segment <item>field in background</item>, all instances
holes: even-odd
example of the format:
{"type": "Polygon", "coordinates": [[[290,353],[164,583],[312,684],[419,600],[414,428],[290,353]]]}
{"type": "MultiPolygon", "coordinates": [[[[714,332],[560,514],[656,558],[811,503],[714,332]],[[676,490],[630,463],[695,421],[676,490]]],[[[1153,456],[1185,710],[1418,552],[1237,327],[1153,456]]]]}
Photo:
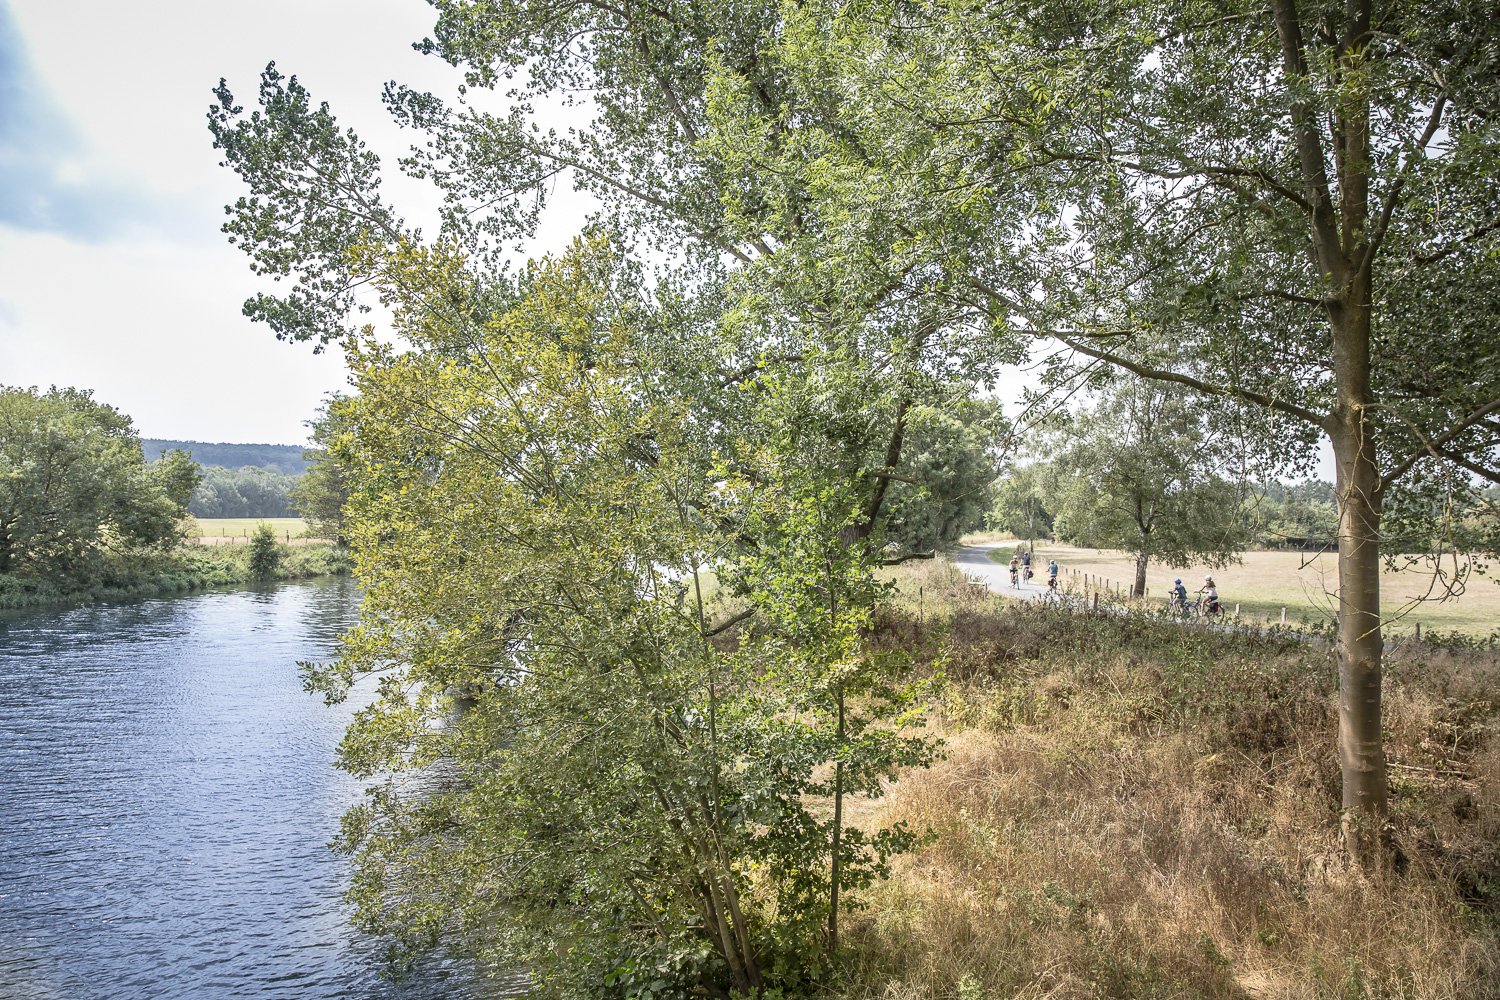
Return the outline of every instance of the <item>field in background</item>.
{"type": "Polygon", "coordinates": [[[301,518],[196,518],[189,521],[190,537],[206,544],[218,544],[234,541],[245,542],[260,523],[269,523],[277,533],[279,540],[295,542],[304,537],[307,530],[306,521],[301,518]]]}
{"type": "MultiPolygon", "coordinates": [[[[1336,605],[1336,555],[1281,551],[1253,551],[1240,554],[1242,561],[1213,572],[1222,599],[1232,611],[1238,603],[1243,617],[1278,619],[1285,607],[1289,623],[1332,618],[1336,605]]],[[[1454,630],[1476,635],[1489,635],[1500,623],[1500,587],[1495,576],[1472,576],[1462,596],[1446,602],[1429,601],[1411,606],[1416,598],[1441,593],[1442,587],[1433,583],[1431,568],[1416,567],[1382,573],[1382,601],[1389,637],[1410,633],[1419,622],[1424,630],[1454,630]]],[[[1127,590],[1134,578],[1134,556],[1118,551],[1080,548],[1038,541],[1035,551],[1044,564],[1049,557],[1058,560],[1064,585],[1075,583],[1068,571],[1100,577],[1127,590]]],[[[1202,586],[1205,566],[1176,569],[1155,562],[1147,570],[1149,600],[1164,603],[1174,578],[1181,576],[1190,593],[1202,586]]],[[[967,537],[967,542],[995,542],[997,535],[967,537]]]]}

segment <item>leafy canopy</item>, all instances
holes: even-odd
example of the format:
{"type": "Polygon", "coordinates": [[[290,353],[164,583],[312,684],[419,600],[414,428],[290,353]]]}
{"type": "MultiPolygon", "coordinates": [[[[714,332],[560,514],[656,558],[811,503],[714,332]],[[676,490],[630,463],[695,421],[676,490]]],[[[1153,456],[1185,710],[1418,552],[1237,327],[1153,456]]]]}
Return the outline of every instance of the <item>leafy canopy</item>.
{"type": "Polygon", "coordinates": [[[345,523],[366,589],[359,625],[345,637],[337,663],[311,669],[309,681],[337,698],[361,677],[373,678],[380,696],[357,716],[341,747],[342,764],[361,776],[396,775],[346,817],[340,844],[356,857],[356,917],[408,955],[437,944],[475,949],[506,966],[532,968],[542,989],[575,996],[643,995],[651,988],[794,986],[820,969],[834,892],[866,885],[911,838],[902,829],[865,831],[830,818],[817,800],[874,792],[902,766],[925,763],[931,744],[906,732],[919,701],[900,660],[865,648],[875,587],[869,548],[847,544],[867,502],[864,479],[841,474],[823,426],[826,395],[853,391],[825,372],[814,387],[790,375],[738,386],[732,426],[703,421],[700,398],[720,399],[722,343],[663,288],[651,293],[604,239],[529,270],[503,308],[487,315],[466,309],[476,285],[462,258],[414,246],[380,259],[375,268],[409,350],[367,338],[347,343],[357,395],[338,405],[345,431],[332,443],[351,488],[345,523]],[[702,585],[712,571],[744,611],[706,602],[702,585]],[[753,611],[753,633],[731,627],[753,611]]]}
{"type": "Polygon", "coordinates": [[[200,475],[198,467],[181,451],[168,452],[160,461],[148,464],[129,418],[114,408],[94,400],[88,391],[54,388],[48,391],[0,387],[0,572],[60,579],[87,575],[104,553],[139,547],[161,549],[173,546],[182,538],[179,525],[200,475]]]}

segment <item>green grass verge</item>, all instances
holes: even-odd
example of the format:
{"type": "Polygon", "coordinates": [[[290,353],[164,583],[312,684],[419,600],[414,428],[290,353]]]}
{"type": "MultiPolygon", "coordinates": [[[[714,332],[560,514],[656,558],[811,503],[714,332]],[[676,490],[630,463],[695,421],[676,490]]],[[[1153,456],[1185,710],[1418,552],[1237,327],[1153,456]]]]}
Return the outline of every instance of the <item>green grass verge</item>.
{"type": "MultiPolygon", "coordinates": [[[[0,574],[0,610],[71,605],[173,595],[211,588],[243,585],[258,582],[248,567],[248,544],[225,544],[212,546],[186,546],[171,553],[138,553],[109,557],[92,568],[86,578],[59,580],[39,577],[0,574]]],[[[295,546],[280,546],[280,564],[269,580],[289,580],[348,574],[353,566],[347,552],[326,542],[295,546]]]]}
{"type": "Polygon", "coordinates": [[[296,517],[292,518],[191,518],[186,522],[190,537],[207,538],[248,538],[262,522],[271,525],[280,539],[285,540],[289,534],[291,539],[296,539],[306,534],[307,528],[306,519],[296,517]]]}

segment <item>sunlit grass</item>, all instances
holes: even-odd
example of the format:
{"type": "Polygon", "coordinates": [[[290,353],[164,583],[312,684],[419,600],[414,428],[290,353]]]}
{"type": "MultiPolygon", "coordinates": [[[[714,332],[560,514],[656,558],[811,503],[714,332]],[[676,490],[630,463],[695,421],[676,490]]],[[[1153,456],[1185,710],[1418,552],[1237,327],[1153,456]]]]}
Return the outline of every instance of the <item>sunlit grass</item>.
{"type": "MultiPolygon", "coordinates": [[[[1202,586],[1204,573],[1212,573],[1224,603],[1232,611],[1238,606],[1243,618],[1279,620],[1284,607],[1289,623],[1331,619],[1337,604],[1336,553],[1315,554],[1291,551],[1251,551],[1240,554],[1241,561],[1216,571],[1202,566],[1175,569],[1158,562],[1147,567],[1148,597],[1154,602],[1165,603],[1174,578],[1181,577],[1191,594],[1202,586]]],[[[1419,622],[1424,630],[1459,631],[1475,635],[1489,635],[1500,623],[1500,587],[1495,576],[1472,576],[1459,597],[1444,601],[1418,599],[1442,595],[1442,584],[1435,585],[1430,564],[1385,571],[1382,576],[1382,603],[1389,636],[1410,633],[1419,622]]],[[[1125,552],[1080,548],[1038,540],[1035,551],[1044,564],[1049,557],[1058,560],[1065,584],[1081,585],[1081,574],[1104,581],[1109,589],[1128,591],[1134,577],[1134,557],[1125,552]]],[[[998,540],[972,535],[964,540],[973,544],[998,540]]],[[[1008,545],[1001,561],[1009,561],[1008,545]]]]}
{"type": "Polygon", "coordinates": [[[279,539],[285,541],[289,534],[292,540],[304,535],[308,529],[304,518],[190,518],[187,523],[191,537],[204,538],[231,538],[247,539],[261,523],[270,524],[277,533],[279,539]]]}
{"type": "Polygon", "coordinates": [[[906,773],[859,822],[872,826],[900,821],[929,838],[919,850],[897,861],[891,878],[865,891],[849,926],[849,959],[834,995],[841,1000],[1129,997],[1316,1000],[1387,997],[1476,1000],[1500,995],[1500,938],[1494,916],[1500,901],[1500,859],[1493,847],[1500,825],[1500,749],[1495,710],[1500,664],[1491,654],[1405,646],[1390,655],[1386,709],[1387,750],[1392,772],[1392,838],[1401,850],[1402,875],[1369,877],[1349,870],[1338,837],[1337,691],[1325,649],[1278,633],[1232,635],[1151,618],[1085,614],[980,595],[950,563],[898,566],[899,597],[881,616],[875,641],[941,660],[948,683],[929,718],[947,748],[934,768],[906,773]]]}

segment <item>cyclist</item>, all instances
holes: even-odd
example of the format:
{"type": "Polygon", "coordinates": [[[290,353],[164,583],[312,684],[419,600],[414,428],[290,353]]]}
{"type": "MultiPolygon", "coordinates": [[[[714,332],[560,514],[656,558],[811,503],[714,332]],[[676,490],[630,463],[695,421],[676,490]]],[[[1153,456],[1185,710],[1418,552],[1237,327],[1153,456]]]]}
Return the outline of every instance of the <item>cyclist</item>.
{"type": "Polygon", "coordinates": [[[1188,593],[1181,578],[1175,578],[1170,598],[1169,608],[1173,613],[1186,612],[1188,605],[1188,593]]]}
{"type": "Polygon", "coordinates": [[[1211,576],[1207,575],[1204,578],[1204,585],[1198,592],[1202,595],[1200,601],[1200,609],[1202,614],[1209,617],[1222,614],[1223,610],[1217,588],[1211,576]]]}
{"type": "Polygon", "coordinates": [[[1018,587],[1020,560],[1018,556],[1014,554],[1009,564],[1009,572],[1010,584],[1013,588],[1018,587]]]}
{"type": "Polygon", "coordinates": [[[1023,578],[1028,581],[1033,575],[1031,567],[1032,557],[1030,550],[1023,550],[1021,558],[1022,560],[1022,566],[1023,578]]]}
{"type": "Polygon", "coordinates": [[[1057,586],[1058,566],[1054,559],[1049,561],[1047,570],[1048,574],[1048,580],[1047,584],[1050,590],[1055,591],[1057,586]]]}

